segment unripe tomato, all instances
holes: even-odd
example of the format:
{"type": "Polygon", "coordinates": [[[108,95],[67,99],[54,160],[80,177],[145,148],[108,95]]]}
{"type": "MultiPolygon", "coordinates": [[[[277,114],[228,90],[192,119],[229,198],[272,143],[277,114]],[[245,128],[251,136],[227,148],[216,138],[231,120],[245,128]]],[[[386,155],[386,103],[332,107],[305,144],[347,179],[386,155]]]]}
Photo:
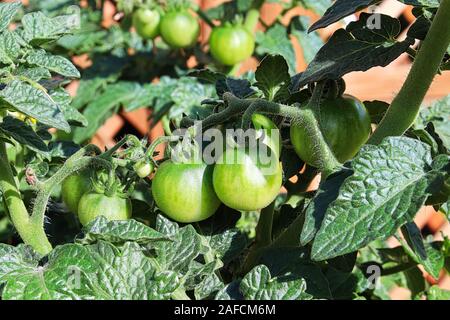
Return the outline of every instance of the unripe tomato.
{"type": "Polygon", "coordinates": [[[97,217],[101,215],[105,217],[109,220],[127,220],[131,218],[132,212],[132,204],[129,198],[116,195],[110,196],[92,191],[91,191],[84,194],[81,198],[78,207],[78,216],[81,223],[84,226],[95,219],[97,217]]]}
{"type": "Polygon", "coordinates": [[[78,213],[78,205],[82,196],[87,192],[91,190],[90,172],[86,171],[81,171],[83,172],[73,174],[68,177],[63,181],[62,186],[61,192],[63,201],[70,211],[76,214],[78,213]]]}
{"type": "Polygon", "coordinates": [[[168,216],[175,221],[185,223],[190,223],[204,220],[212,216],[220,206],[220,202],[215,193],[212,182],[212,177],[213,167],[203,164],[175,163],[169,159],[159,167],[156,172],[152,182],[152,193],[157,206],[168,216]]]}
{"type": "MultiPolygon", "coordinates": [[[[345,95],[335,99],[323,101],[320,106],[320,124],[323,136],[334,154],[337,160],[342,163],[352,158],[358,152],[360,148],[367,140],[371,133],[371,125],[370,116],[363,103],[357,99],[349,95],[345,95]]],[[[315,154],[312,142],[303,126],[292,124],[290,131],[290,138],[295,150],[299,157],[309,165],[317,167],[320,160],[315,154]]]]}
{"type": "Polygon", "coordinates": [[[155,10],[141,8],[136,11],[133,15],[132,20],[137,33],[144,39],[152,39],[156,37],[159,33],[159,27],[161,18],[159,12],[155,10]]]}
{"type": "Polygon", "coordinates": [[[238,25],[226,25],[224,26],[214,28],[209,39],[210,49],[212,56],[219,62],[224,65],[232,66],[245,60],[252,55],[255,47],[255,41],[253,36],[244,26],[238,25]]]}
{"type": "Polygon", "coordinates": [[[152,173],[154,168],[153,164],[145,161],[138,161],[133,167],[133,168],[138,176],[141,178],[143,178],[147,177],[152,173]]]}
{"type": "Polygon", "coordinates": [[[218,159],[214,169],[213,180],[214,190],[221,201],[227,206],[236,210],[249,211],[255,211],[263,208],[269,205],[279,193],[282,183],[282,172],[281,165],[275,152],[270,152],[269,158],[261,162],[261,155],[256,152],[250,152],[242,148],[228,148],[218,159]]]}
{"type": "Polygon", "coordinates": [[[185,10],[181,11],[171,11],[164,15],[161,21],[160,28],[161,35],[164,41],[170,46],[174,48],[184,48],[192,46],[196,42],[199,35],[200,29],[198,21],[195,17],[193,17],[188,11],[185,10]]]}

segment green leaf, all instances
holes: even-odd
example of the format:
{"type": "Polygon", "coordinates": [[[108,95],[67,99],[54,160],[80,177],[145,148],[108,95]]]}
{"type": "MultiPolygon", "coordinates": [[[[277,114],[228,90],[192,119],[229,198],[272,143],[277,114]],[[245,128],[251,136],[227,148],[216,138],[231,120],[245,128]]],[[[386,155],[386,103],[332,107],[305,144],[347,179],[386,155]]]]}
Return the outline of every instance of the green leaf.
{"type": "Polygon", "coordinates": [[[200,234],[198,235],[192,225],[188,225],[182,228],[178,228],[177,226],[171,226],[170,222],[159,217],[160,224],[157,227],[157,231],[168,236],[172,237],[173,242],[161,242],[155,243],[154,248],[157,254],[157,258],[156,259],[163,270],[182,271],[187,269],[193,260],[200,254],[202,247],[200,234]]]}
{"type": "Polygon", "coordinates": [[[282,55],[288,63],[289,67],[289,71],[292,75],[296,70],[296,63],[295,52],[293,48],[285,27],[280,24],[276,24],[264,32],[257,32],[256,37],[257,46],[256,50],[257,54],[262,56],[266,54],[282,55]]]}
{"type": "Polygon", "coordinates": [[[14,75],[20,77],[24,77],[31,80],[32,81],[39,82],[40,80],[47,79],[51,79],[51,74],[49,70],[45,68],[40,67],[36,67],[20,66],[18,68],[14,70],[14,75]]]}
{"type": "Polygon", "coordinates": [[[441,288],[437,285],[434,285],[428,289],[427,295],[427,299],[430,300],[450,300],[450,291],[441,288]]]}
{"type": "Polygon", "coordinates": [[[65,118],[71,125],[82,126],[87,126],[88,123],[85,117],[77,110],[72,106],[72,99],[70,95],[62,88],[58,88],[52,91],[50,95],[53,100],[59,105],[63,112],[65,118]]]}
{"type": "Polygon", "coordinates": [[[27,62],[32,65],[36,65],[42,67],[66,77],[73,78],[79,78],[80,74],[76,67],[67,59],[63,57],[59,56],[55,56],[49,53],[44,50],[40,49],[41,50],[34,50],[29,53],[27,57],[27,62]]]}
{"type": "Polygon", "coordinates": [[[3,122],[0,122],[0,132],[4,134],[8,137],[11,137],[21,144],[28,146],[31,149],[37,152],[42,152],[46,153],[48,151],[47,146],[44,142],[29,125],[22,121],[8,116],[3,119],[3,122]]]}
{"type": "Polygon", "coordinates": [[[306,283],[304,279],[300,278],[285,276],[272,278],[269,269],[263,265],[259,265],[250,271],[242,280],[240,286],[240,290],[246,300],[308,300],[312,297],[309,294],[305,293],[306,289],[306,283]]]}
{"type": "Polygon", "coordinates": [[[58,105],[51,98],[46,92],[36,88],[27,83],[16,80],[14,80],[6,85],[6,88],[0,91],[0,98],[12,106],[19,111],[37,120],[37,121],[55,128],[70,132],[70,126],[64,118],[64,116],[58,105]]]}
{"type": "Polygon", "coordinates": [[[15,2],[5,3],[0,3],[0,32],[8,28],[9,25],[12,19],[16,14],[19,9],[22,6],[21,1],[13,1],[15,2]]]}
{"type": "Polygon", "coordinates": [[[371,123],[377,124],[381,121],[384,116],[384,115],[389,107],[388,103],[381,101],[376,100],[372,101],[365,101],[364,104],[366,108],[370,115],[371,121],[371,123]]]}
{"type": "Polygon", "coordinates": [[[6,300],[15,299],[93,299],[126,300],[168,299],[180,284],[177,276],[173,272],[167,271],[159,272],[153,264],[151,259],[144,255],[141,248],[135,243],[129,242],[125,243],[121,250],[106,242],[99,242],[94,245],[86,246],[75,244],[68,244],[56,247],[48,257],[48,262],[43,266],[38,266],[37,262],[26,260],[22,252],[17,252],[17,249],[9,246],[0,248],[0,259],[10,261],[14,257],[13,263],[2,264],[2,270],[0,276],[1,282],[7,282],[3,290],[2,298],[6,300]]]}
{"type": "Polygon", "coordinates": [[[254,85],[260,89],[264,94],[265,98],[269,100],[269,101],[282,102],[286,101],[290,96],[289,89],[291,79],[289,73],[288,66],[285,59],[280,55],[267,55],[261,62],[255,73],[255,78],[257,82],[254,85]]]}
{"type": "Polygon", "coordinates": [[[326,11],[332,4],[332,0],[297,0],[296,3],[301,6],[307,9],[311,9],[312,10],[319,15],[323,15],[326,11]]]}
{"type": "Polygon", "coordinates": [[[305,214],[305,221],[300,236],[300,243],[304,246],[312,240],[319,229],[325,216],[327,209],[332,202],[335,201],[338,196],[340,188],[345,179],[346,179],[353,173],[349,170],[343,170],[337,174],[328,178],[325,182],[321,184],[315,196],[306,209],[305,214]]]}
{"type": "Polygon", "coordinates": [[[103,93],[96,97],[96,99],[89,103],[83,112],[83,115],[86,119],[89,125],[85,128],[75,128],[73,138],[76,143],[80,143],[90,138],[97,130],[111,113],[122,105],[127,103],[133,99],[140,88],[140,84],[133,82],[129,82],[122,81],[107,86],[103,93]]]}
{"type": "Polygon", "coordinates": [[[41,12],[35,12],[24,15],[22,19],[23,33],[23,38],[28,42],[34,45],[39,45],[57,39],[66,34],[70,33],[75,26],[70,23],[74,20],[72,16],[60,16],[52,18],[48,18],[41,12]]]}
{"type": "Polygon", "coordinates": [[[386,66],[407,50],[413,44],[413,40],[409,38],[403,41],[395,40],[401,29],[400,23],[397,19],[384,15],[380,15],[381,29],[371,29],[367,27],[368,21],[370,15],[366,13],[362,13],[359,20],[351,23],[347,26],[346,30],[340,29],[335,32],[330,39],[319,51],[304,73],[300,77],[295,87],[300,88],[306,84],[326,79],[338,79],[349,72],[358,71],[365,71],[376,66],[386,66]]]}
{"type": "Polygon", "coordinates": [[[386,139],[378,146],[368,145],[364,146],[351,164],[354,174],[345,180],[340,189],[338,197],[329,205],[320,228],[313,243],[311,256],[313,260],[324,260],[355,251],[376,239],[391,236],[402,225],[413,220],[414,216],[424,203],[429,194],[427,190],[434,180],[442,176],[447,170],[440,161],[432,163],[430,147],[416,140],[403,137],[391,137],[386,139]]]}
{"type": "Polygon", "coordinates": [[[432,122],[434,126],[436,132],[442,140],[446,148],[450,150],[450,94],[444,98],[433,103],[428,107],[424,107],[420,112],[415,124],[415,128],[419,129],[421,128],[425,128],[428,122],[432,122]]]}
{"type": "Polygon", "coordinates": [[[327,27],[331,24],[336,22],[356,12],[366,8],[371,5],[376,4],[382,0],[337,0],[325,13],[323,17],[311,26],[310,32],[318,29],[327,27]]]}
{"type": "Polygon", "coordinates": [[[405,250],[415,262],[422,265],[427,272],[436,279],[438,279],[442,268],[443,270],[445,257],[441,251],[440,245],[437,243],[424,242],[421,234],[420,230],[414,222],[409,222],[402,227],[402,231],[408,244],[401,244],[404,245],[409,245],[410,249],[405,250]]]}
{"type": "Polygon", "coordinates": [[[15,61],[18,57],[20,53],[21,48],[19,43],[13,33],[12,31],[6,30],[0,33],[0,63],[7,65],[14,65],[15,61]]]}
{"type": "Polygon", "coordinates": [[[291,20],[291,34],[295,36],[299,42],[301,46],[305,62],[309,64],[313,59],[324,43],[319,34],[315,32],[311,33],[308,33],[307,26],[310,25],[310,21],[309,17],[303,16],[297,16],[291,20]]]}
{"type": "Polygon", "coordinates": [[[97,242],[101,240],[116,244],[120,244],[131,241],[140,244],[147,244],[162,241],[170,241],[170,237],[159,232],[135,220],[121,221],[108,221],[105,217],[101,216],[83,228],[83,237],[76,240],[78,243],[89,244],[97,242]]]}

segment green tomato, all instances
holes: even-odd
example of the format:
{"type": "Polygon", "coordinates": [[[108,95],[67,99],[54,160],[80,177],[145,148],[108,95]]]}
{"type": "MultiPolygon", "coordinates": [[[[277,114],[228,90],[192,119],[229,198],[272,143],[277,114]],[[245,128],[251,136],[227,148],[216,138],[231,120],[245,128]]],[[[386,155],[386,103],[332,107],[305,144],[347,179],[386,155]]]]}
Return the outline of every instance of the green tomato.
{"type": "Polygon", "coordinates": [[[138,176],[141,178],[143,178],[147,177],[152,173],[154,168],[153,164],[145,161],[138,161],[133,167],[133,168],[138,176]]]}
{"type": "Polygon", "coordinates": [[[133,15],[132,20],[137,33],[144,39],[152,39],[156,37],[159,33],[159,27],[161,18],[159,12],[155,10],[141,8],[136,11],[133,15]]]}
{"type": "Polygon", "coordinates": [[[91,176],[90,172],[86,171],[81,171],[83,172],[73,174],[68,177],[63,181],[62,186],[61,192],[63,201],[70,211],[76,214],[78,213],[78,207],[81,197],[87,192],[91,190],[91,182],[90,178],[91,176]]]}
{"type": "MultiPolygon", "coordinates": [[[[371,133],[371,123],[370,116],[363,103],[357,99],[349,95],[345,95],[336,99],[323,101],[320,106],[320,122],[322,133],[328,145],[329,145],[337,160],[342,163],[354,157],[361,147],[367,140],[371,133]]],[[[291,141],[298,156],[309,165],[317,167],[320,160],[315,156],[314,147],[304,127],[295,124],[291,126],[290,133],[291,141]]]]}
{"type": "Polygon", "coordinates": [[[169,217],[177,222],[188,223],[196,222],[204,220],[212,216],[220,206],[220,202],[215,193],[212,182],[212,175],[213,167],[203,164],[178,163],[168,160],[161,165],[157,170],[152,182],[152,194],[157,206],[169,217]]]}
{"type": "Polygon", "coordinates": [[[109,220],[127,220],[131,218],[132,212],[132,204],[130,199],[126,197],[122,197],[118,195],[109,196],[93,191],[91,191],[84,194],[81,198],[78,207],[78,216],[81,223],[84,227],[86,225],[97,217],[101,215],[105,217],[109,220]]]}
{"type": "Polygon", "coordinates": [[[244,26],[236,25],[228,25],[214,28],[209,39],[210,49],[212,56],[219,62],[224,65],[231,66],[235,65],[249,58],[253,53],[255,46],[255,41],[253,36],[244,26]]]}
{"type": "Polygon", "coordinates": [[[276,197],[279,194],[282,183],[282,172],[281,165],[275,152],[270,152],[269,156],[263,161],[260,154],[256,152],[250,152],[242,148],[228,148],[218,159],[214,169],[213,180],[214,190],[221,201],[227,206],[236,210],[249,211],[255,211],[263,208],[269,205],[276,197]]]}
{"type": "Polygon", "coordinates": [[[170,46],[174,48],[184,48],[192,46],[197,40],[200,31],[200,27],[197,19],[191,15],[188,11],[171,11],[164,15],[161,21],[160,28],[161,35],[164,41],[170,46]]]}

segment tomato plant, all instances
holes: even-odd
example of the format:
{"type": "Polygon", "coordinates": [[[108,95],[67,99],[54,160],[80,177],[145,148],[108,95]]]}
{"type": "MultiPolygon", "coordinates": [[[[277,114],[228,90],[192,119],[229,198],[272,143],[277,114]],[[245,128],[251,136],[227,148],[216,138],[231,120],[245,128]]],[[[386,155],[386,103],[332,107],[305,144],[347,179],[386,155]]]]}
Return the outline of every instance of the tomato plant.
{"type": "Polygon", "coordinates": [[[165,42],[170,46],[176,48],[186,48],[192,46],[196,42],[199,35],[200,29],[199,23],[196,18],[191,15],[188,11],[172,11],[165,14],[162,19],[160,28],[161,30],[161,35],[165,42]]]}
{"type": "MultiPolygon", "coordinates": [[[[363,103],[354,97],[348,96],[344,96],[333,99],[328,99],[321,102],[319,114],[321,130],[325,140],[333,153],[339,162],[345,162],[354,156],[369,137],[371,132],[371,123],[370,116],[363,103]]],[[[290,131],[291,142],[300,158],[310,165],[317,166],[321,159],[315,155],[313,142],[309,137],[307,132],[303,126],[299,125],[292,125],[290,131]]]]}
{"type": "Polygon", "coordinates": [[[133,15],[133,25],[140,36],[145,39],[152,39],[156,37],[159,33],[159,27],[161,18],[160,14],[157,10],[153,10],[144,8],[140,8],[133,15]]]}
{"type": "Polygon", "coordinates": [[[276,160],[276,153],[270,153],[269,165],[263,163],[260,158],[260,154],[254,154],[242,148],[228,149],[219,159],[214,169],[213,179],[214,189],[222,202],[233,209],[247,211],[253,211],[261,209],[267,206],[273,201],[280,191],[282,180],[282,172],[281,167],[276,160]],[[242,188],[243,192],[236,192],[242,188]]]}
{"type": "Polygon", "coordinates": [[[91,183],[91,174],[85,171],[80,173],[71,175],[64,180],[61,186],[62,190],[61,191],[63,201],[71,212],[76,213],[78,212],[78,205],[82,196],[92,188],[91,183]]]}
{"type": "Polygon", "coordinates": [[[253,53],[255,45],[254,37],[251,32],[241,25],[226,25],[224,26],[213,28],[209,41],[211,53],[215,59],[222,64],[232,66],[249,58],[253,53]]]}
{"type": "Polygon", "coordinates": [[[112,195],[108,195],[92,191],[83,194],[79,202],[78,209],[78,216],[82,225],[86,225],[99,216],[103,216],[109,220],[127,220],[131,218],[132,210],[131,199],[116,194],[112,195]]]}
{"type": "Polygon", "coordinates": [[[152,193],[157,206],[168,216],[178,222],[187,223],[197,222],[207,219],[215,213],[219,206],[220,202],[213,188],[213,168],[204,164],[175,163],[171,161],[166,161],[158,168],[152,183],[152,193]]]}
{"type": "MultiPolygon", "coordinates": [[[[32,299],[253,300],[264,299],[377,300],[390,298],[389,293],[396,285],[409,290],[411,299],[448,300],[450,293],[438,283],[450,266],[450,240],[443,227],[442,237],[429,236],[415,223],[417,213],[425,206],[433,206],[448,223],[450,155],[449,117],[450,95],[420,108],[434,78],[445,76],[450,64],[450,0],[408,2],[416,19],[404,33],[399,20],[388,15],[363,11],[374,1],[269,1],[279,10],[279,19],[269,23],[259,15],[267,1],[228,1],[208,9],[189,1],[83,1],[74,14],[73,1],[29,1],[25,7],[19,2],[0,2],[0,299],[32,299]],[[411,61],[409,74],[392,101],[367,100],[346,81],[347,74],[385,67],[407,53],[411,61]],[[88,143],[106,119],[112,116],[115,123],[128,121],[128,111],[150,107],[152,125],[160,121],[165,133],[156,138],[141,128],[135,131],[126,125],[99,145],[88,143]],[[136,25],[144,8],[160,12],[161,35],[146,33],[136,25]],[[357,12],[357,18],[339,25],[324,44],[316,31],[357,12]],[[240,76],[241,61],[251,55],[259,66],[240,76]],[[304,16],[295,16],[298,5],[322,17],[312,23],[304,16]],[[234,47],[226,41],[236,32],[243,39],[255,40],[234,47]],[[292,40],[300,43],[306,65],[297,62],[292,40]],[[209,40],[207,31],[198,37],[198,26],[216,28],[209,40]],[[80,84],[76,93],[66,91],[68,84],[80,84]],[[105,12],[111,5],[115,5],[109,21],[105,12]],[[67,213],[62,202],[74,213],[67,213]]],[[[96,135],[93,143],[105,137],[96,135]]]]}

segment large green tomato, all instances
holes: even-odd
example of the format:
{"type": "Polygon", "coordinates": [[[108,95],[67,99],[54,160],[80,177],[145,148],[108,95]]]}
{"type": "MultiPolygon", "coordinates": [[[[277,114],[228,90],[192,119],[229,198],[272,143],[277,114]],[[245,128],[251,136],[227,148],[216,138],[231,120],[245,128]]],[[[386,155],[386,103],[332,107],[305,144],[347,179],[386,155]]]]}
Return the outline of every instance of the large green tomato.
{"type": "Polygon", "coordinates": [[[170,46],[174,48],[184,48],[192,46],[197,40],[200,31],[200,27],[197,19],[190,14],[189,12],[184,10],[185,11],[171,11],[164,15],[161,21],[160,28],[161,35],[164,41],[170,46]]]}
{"type": "Polygon", "coordinates": [[[92,191],[91,191],[84,194],[81,198],[78,207],[78,216],[81,223],[84,227],[86,225],[97,217],[101,215],[105,217],[109,220],[127,220],[131,218],[132,212],[132,204],[130,199],[126,197],[122,197],[117,195],[110,196],[92,191]]]}
{"type": "Polygon", "coordinates": [[[281,165],[275,152],[271,152],[267,158],[263,160],[258,152],[252,152],[242,148],[227,148],[223,154],[218,159],[214,169],[213,180],[214,190],[221,201],[227,206],[236,210],[249,211],[255,211],[263,208],[267,206],[273,201],[280,191],[282,183],[282,172],[281,165]]]}
{"type": "Polygon", "coordinates": [[[236,25],[228,25],[214,28],[209,39],[210,49],[212,56],[219,62],[224,65],[233,66],[249,58],[253,53],[255,46],[255,41],[253,36],[244,26],[236,25]]]}
{"type": "Polygon", "coordinates": [[[160,16],[159,11],[141,8],[136,11],[133,15],[132,20],[137,33],[144,39],[153,39],[159,34],[160,16]]]}
{"type": "Polygon", "coordinates": [[[212,216],[220,206],[220,202],[215,193],[212,182],[212,173],[213,167],[202,164],[178,163],[168,160],[161,165],[157,170],[152,182],[152,194],[157,206],[168,216],[177,222],[188,223],[196,222],[204,220],[212,216]]]}
{"type": "MultiPolygon", "coordinates": [[[[336,99],[328,100],[323,101],[320,106],[320,122],[322,133],[325,139],[338,161],[342,163],[352,158],[358,152],[360,148],[367,140],[371,133],[371,123],[370,116],[363,103],[357,99],[349,95],[345,95],[336,99]]],[[[298,156],[309,165],[317,167],[320,160],[315,156],[314,147],[304,127],[295,124],[291,126],[290,133],[291,141],[298,156]]]]}
{"type": "Polygon", "coordinates": [[[83,172],[73,174],[68,177],[63,181],[62,186],[61,192],[63,201],[70,211],[76,214],[78,213],[78,205],[82,196],[87,192],[91,190],[90,172],[86,171],[81,171],[83,172]]]}

